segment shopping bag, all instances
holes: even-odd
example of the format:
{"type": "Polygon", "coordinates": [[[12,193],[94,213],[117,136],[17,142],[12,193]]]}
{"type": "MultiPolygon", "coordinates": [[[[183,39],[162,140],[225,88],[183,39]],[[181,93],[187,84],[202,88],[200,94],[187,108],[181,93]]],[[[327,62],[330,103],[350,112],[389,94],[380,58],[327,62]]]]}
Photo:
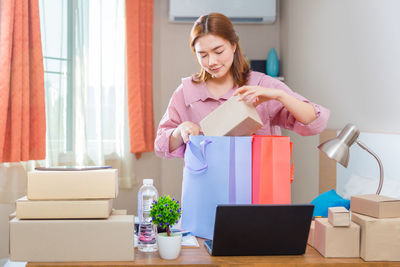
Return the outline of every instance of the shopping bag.
{"type": "Polygon", "coordinates": [[[191,232],[195,235],[203,238],[212,239],[213,237],[216,207],[219,204],[251,204],[251,173],[252,137],[227,137],[205,136],[190,136],[189,142],[187,143],[184,158],[185,164],[183,176],[182,193],[182,216],[181,227],[191,232]]]}
{"type": "Polygon", "coordinates": [[[283,136],[253,136],[252,153],[252,204],[291,204],[291,184],[293,180],[293,173],[294,169],[292,155],[292,144],[289,137],[283,136]]]}

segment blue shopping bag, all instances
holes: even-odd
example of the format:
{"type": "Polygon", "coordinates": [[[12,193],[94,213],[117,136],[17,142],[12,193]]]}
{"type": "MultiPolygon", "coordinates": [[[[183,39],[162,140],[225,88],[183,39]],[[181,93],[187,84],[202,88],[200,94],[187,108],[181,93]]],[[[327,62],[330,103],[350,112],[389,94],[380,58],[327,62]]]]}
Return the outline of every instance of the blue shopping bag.
{"type": "Polygon", "coordinates": [[[189,141],[186,145],[184,158],[185,164],[183,176],[182,195],[182,228],[191,232],[196,236],[209,239],[213,238],[216,207],[219,204],[251,204],[252,174],[252,137],[227,137],[205,136],[190,136],[189,141]]]}

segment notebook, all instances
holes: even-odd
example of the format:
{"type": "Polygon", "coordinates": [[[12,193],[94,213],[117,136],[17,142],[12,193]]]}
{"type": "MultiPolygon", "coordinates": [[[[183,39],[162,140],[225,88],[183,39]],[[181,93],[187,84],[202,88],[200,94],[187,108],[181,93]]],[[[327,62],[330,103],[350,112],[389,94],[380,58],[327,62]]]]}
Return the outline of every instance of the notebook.
{"type": "Polygon", "coordinates": [[[204,244],[211,256],[239,256],[262,255],[295,255],[304,254],[306,247],[314,206],[310,204],[296,205],[217,205],[216,212],[213,240],[205,240],[204,244]]]}

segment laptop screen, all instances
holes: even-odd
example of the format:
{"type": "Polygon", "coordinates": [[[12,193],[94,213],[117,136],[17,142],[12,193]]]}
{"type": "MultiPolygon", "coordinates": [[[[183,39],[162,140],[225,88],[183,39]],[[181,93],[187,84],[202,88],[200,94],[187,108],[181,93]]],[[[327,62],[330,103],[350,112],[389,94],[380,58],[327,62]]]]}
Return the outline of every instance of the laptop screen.
{"type": "Polygon", "coordinates": [[[314,205],[305,204],[303,205],[218,205],[216,211],[216,216],[214,228],[214,236],[212,244],[212,255],[218,255],[222,256],[235,255],[293,255],[304,254],[307,242],[312,216],[314,205]]]}

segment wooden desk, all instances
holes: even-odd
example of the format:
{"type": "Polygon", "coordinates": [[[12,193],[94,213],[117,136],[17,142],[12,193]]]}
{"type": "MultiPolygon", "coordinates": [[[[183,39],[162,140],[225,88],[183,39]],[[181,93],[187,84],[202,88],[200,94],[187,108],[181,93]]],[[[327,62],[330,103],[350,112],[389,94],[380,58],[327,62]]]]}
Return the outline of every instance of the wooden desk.
{"type": "Polygon", "coordinates": [[[131,262],[73,262],[51,263],[46,263],[32,262],[25,265],[30,267],[49,266],[142,266],[146,265],[151,266],[196,266],[200,265],[205,266],[221,266],[225,267],[230,266],[302,266],[318,266],[324,264],[328,264],[331,266],[355,266],[359,265],[368,266],[400,266],[400,262],[366,262],[359,258],[324,258],[314,248],[307,246],[305,255],[295,256],[251,256],[211,257],[204,247],[202,239],[199,239],[200,248],[183,248],[179,257],[175,261],[163,260],[159,257],[158,252],[152,253],[143,253],[135,250],[135,260],[131,262]]]}

